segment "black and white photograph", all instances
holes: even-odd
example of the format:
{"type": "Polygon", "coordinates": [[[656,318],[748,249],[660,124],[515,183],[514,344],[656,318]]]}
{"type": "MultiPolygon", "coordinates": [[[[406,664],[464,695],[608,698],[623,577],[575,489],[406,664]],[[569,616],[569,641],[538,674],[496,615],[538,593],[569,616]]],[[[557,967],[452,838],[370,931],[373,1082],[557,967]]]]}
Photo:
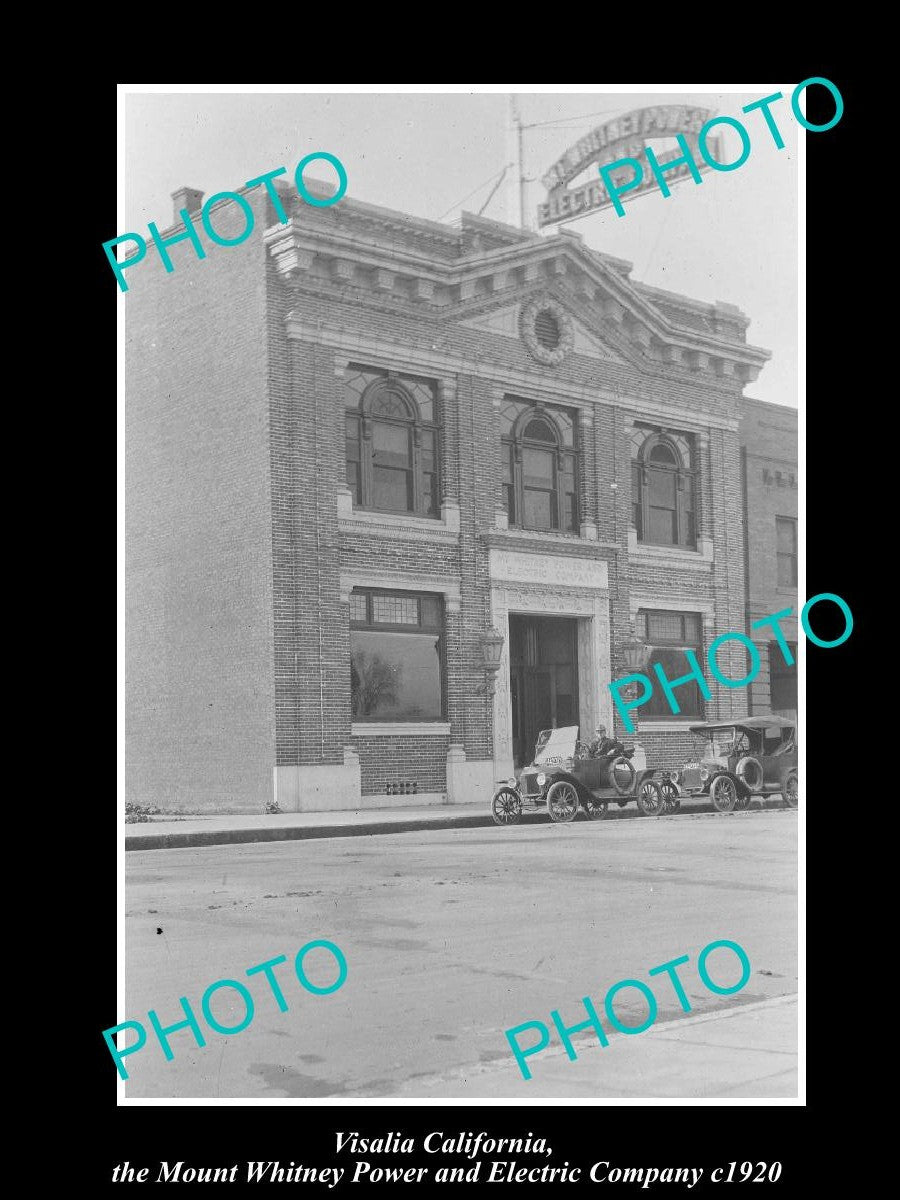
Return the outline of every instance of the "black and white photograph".
{"type": "MultiPolygon", "coordinates": [[[[826,144],[845,107],[835,82],[799,78],[790,83],[723,87],[319,87],[119,85],[119,225],[104,250],[120,317],[120,932],[118,1023],[96,1038],[121,1106],[173,1103],[320,1106],[456,1103],[466,1131],[465,1105],[805,1105],[803,1046],[804,689],[807,654],[836,655],[854,627],[845,597],[805,590],[804,147],[826,144]]],[[[480,1154],[482,1183],[508,1152],[480,1154]]]]}

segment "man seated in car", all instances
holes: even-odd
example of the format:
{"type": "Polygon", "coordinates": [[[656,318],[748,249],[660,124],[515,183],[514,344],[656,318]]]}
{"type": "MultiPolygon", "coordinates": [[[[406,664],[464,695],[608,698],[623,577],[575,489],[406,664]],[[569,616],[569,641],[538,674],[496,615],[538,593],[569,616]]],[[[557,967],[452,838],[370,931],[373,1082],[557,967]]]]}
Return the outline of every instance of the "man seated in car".
{"type": "Polygon", "coordinates": [[[625,749],[624,745],[616,739],[608,737],[606,726],[601,724],[595,729],[596,736],[590,747],[590,758],[603,758],[609,761],[618,755],[623,753],[625,749]]]}

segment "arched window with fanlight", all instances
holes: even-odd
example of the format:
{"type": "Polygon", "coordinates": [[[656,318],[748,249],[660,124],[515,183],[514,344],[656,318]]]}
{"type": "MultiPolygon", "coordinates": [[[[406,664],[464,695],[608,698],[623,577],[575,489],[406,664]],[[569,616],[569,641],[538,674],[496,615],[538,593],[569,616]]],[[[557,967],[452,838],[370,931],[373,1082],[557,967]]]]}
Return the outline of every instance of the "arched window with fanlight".
{"type": "Polygon", "coordinates": [[[672,431],[636,426],[632,438],[631,452],[632,466],[632,520],[639,542],[693,548],[697,543],[696,516],[696,472],[694,439],[691,435],[672,431]]]}
{"type": "Polygon", "coordinates": [[[574,415],[565,409],[539,405],[506,397],[501,407],[500,414],[504,504],[510,525],[530,529],[569,532],[578,532],[576,429],[574,415]]]}
{"type": "Polygon", "coordinates": [[[435,387],[431,381],[352,365],[348,368],[344,381],[346,444],[346,479],[356,507],[387,512],[406,512],[435,517],[440,516],[440,497],[438,473],[439,447],[435,387]]]}

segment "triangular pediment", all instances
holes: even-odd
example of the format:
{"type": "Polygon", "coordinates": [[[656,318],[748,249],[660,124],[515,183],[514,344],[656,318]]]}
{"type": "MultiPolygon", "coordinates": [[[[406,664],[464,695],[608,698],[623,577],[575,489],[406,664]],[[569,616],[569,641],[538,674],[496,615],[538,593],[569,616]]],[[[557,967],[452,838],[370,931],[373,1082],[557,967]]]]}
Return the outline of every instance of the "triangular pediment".
{"type": "MultiPolygon", "coordinates": [[[[485,311],[458,321],[459,326],[522,341],[521,316],[530,299],[526,297],[520,301],[485,311]]],[[[625,363],[625,359],[592,331],[570,311],[569,314],[572,326],[572,352],[606,362],[625,363]]]]}

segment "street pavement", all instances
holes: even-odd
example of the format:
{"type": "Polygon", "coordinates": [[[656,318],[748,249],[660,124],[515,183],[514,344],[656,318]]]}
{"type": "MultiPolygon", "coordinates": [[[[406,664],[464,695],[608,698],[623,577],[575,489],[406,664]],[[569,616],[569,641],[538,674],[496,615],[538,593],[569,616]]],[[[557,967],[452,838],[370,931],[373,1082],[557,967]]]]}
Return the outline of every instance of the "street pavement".
{"type": "MultiPolygon", "coordinates": [[[[126,857],[126,1018],[142,1022],[149,1032],[144,1049],[126,1058],[128,1098],[458,1097],[474,1099],[737,1097],[788,1098],[797,1096],[797,813],[775,810],[554,824],[541,817],[513,828],[432,828],[382,835],[131,852],[126,857]],[[585,1033],[574,1035],[579,1058],[569,1061],[554,1034],[549,1049],[528,1059],[534,1078],[523,1080],[503,1031],[531,1020],[551,1026],[552,1009],[570,1026],[586,1019],[582,998],[589,994],[601,1015],[606,990],[625,977],[650,983],[660,1005],[655,1024],[633,1037],[610,1031],[606,1049],[585,1033]],[[349,963],[346,983],[331,995],[311,995],[299,986],[291,966],[297,949],[316,938],[338,944],[349,963]],[[242,980],[255,996],[255,1016],[241,1033],[216,1034],[200,1015],[203,990],[219,979],[242,980]],[[710,941],[737,941],[751,959],[751,980],[733,996],[710,993],[697,975],[697,955],[710,941]],[[174,1059],[167,1063],[145,1015],[154,1008],[164,1026],[182,1019],[182,995],[199,1015],[207,1045],[198,1048],[188,1028],[171,1034],[174,1059]],[[684,1014],[666,977],[649,979],[648,969],[686,954],[690,962],[679,970],[692,1010],[684,1014]],[[289,961],[276,970],[289,1009],[282,1013],[262,975],[247,979],[247,969],[280,955],[289,961]]],[[[237,1025],[246,1009],[235,993],[225,989],[214,996],[211,1009],[222,1024],[237,1025]]],[[[647,1008],[632,988],[615,1001],[622,1022],[639,1024],[647,1008]]],[[[324,951],[314,951],[306,962],[311,980],[325,987],[335,976],[324,951]]],[[[726,950],[708,960],[713,977],[727,984],[739,972],[726,950]]]]}

